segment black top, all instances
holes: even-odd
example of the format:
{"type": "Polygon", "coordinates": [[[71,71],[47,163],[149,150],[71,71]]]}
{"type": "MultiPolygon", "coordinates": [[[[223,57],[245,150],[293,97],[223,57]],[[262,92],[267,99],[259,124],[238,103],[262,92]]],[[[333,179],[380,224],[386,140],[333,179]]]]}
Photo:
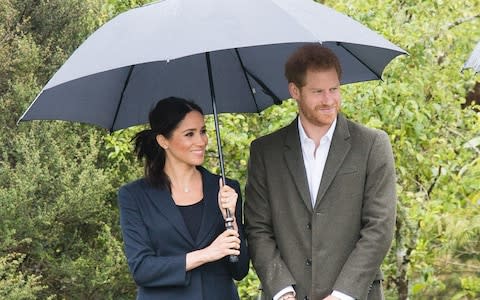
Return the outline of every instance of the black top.
{"type": "Polygon", "coordinates": [[[194,240],[195,240],[201,225],[202,218],[204,206],[204,202],[203,199],[198,202],[194,204],[190,205],[183,206],[177,205],[182,215],[188,230],[194,240]]]}

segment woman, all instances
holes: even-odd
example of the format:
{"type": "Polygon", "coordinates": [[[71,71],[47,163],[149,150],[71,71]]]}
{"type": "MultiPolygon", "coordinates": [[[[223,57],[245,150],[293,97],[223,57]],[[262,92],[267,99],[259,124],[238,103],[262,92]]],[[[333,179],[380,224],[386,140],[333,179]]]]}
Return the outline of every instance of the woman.
{"type": "Polygon", "coordinates": [[[159,102],[149,115],[150,129],[142,131],[135,136],[135,150],[139,159],[145,159],[145,177],[121,187],[119,191],[120,221],[129,268],[138,287],[137,299],[217,299],[222,300],[239,299],[235,284],[232,279],[241,280],[248,272],[249,259],[244,234],[239,184],[235,181],[227,180],[226,185],[222,185],[221,179],[200,166],[204,162],[205,150],[208,142],[202,109],[195,104],[186,100],[170,97],[159,102]],[[224,225],[225,209],[229,209],[234,217],[233,229],[226,230],[224,225]],[[238,255],[238,262],[231,264],[227,258],[231,255],[238,255]]]}

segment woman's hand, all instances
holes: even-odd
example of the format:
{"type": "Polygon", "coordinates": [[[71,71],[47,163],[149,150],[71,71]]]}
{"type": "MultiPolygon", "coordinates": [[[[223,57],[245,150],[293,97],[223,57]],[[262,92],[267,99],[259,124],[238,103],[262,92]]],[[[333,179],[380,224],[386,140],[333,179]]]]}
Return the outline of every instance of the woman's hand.
{"type": "Polygon", "coordinates": [[[207,247],[202,249],[187,253],[186,256],[186,270],[188,271],[210,262],[216,261],[226,256],[231,255],[240,255],[240,241],[238,232],[236,230],[228,229],[222,233],[207,247]]]}
{"type": "Polygon", "coordinates": [[[229,255],[240,255],[240,242],[239,235],[237,231],[231,229],[227,229],[214,240],[209,246],[204,249],[207,257],[208,261],[215,261],[229,255]]]}
{"type": "Polygon", "coordinates": [[[235,213],[236,205],[238,197],[238,195],[235,190],[227,185],[224,185],[221,178],[219,180],[219,188],[220,186],[218,197],[218,204],[224,218],[225,220],[226,218],[226,209],[229,209],[232,218],[234,218],[234,226],[236,229],[235,213]]]}

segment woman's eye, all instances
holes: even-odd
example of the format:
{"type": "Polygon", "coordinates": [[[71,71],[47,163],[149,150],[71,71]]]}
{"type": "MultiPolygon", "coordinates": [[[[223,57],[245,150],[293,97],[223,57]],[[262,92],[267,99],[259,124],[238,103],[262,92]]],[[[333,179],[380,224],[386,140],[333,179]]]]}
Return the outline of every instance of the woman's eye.
{"type": "Polygon", "coordinates": [[[193,132],[189,132],[185,135],[189,137],[193,136],[193,132]]]}

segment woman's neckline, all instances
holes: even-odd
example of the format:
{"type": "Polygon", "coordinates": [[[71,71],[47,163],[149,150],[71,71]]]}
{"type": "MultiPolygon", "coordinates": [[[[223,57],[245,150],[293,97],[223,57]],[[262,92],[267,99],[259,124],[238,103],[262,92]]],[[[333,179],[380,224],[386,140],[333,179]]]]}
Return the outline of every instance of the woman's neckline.
{"type": "Polygon", "coordinates": [[[176,204],[177,207],[185,208],[190,207],[196,206],[197,205],[202,204],[204,203],[204,199],[203,198],[198,201],[194,203],[190,204],[180,205],[182,204],[176,204]]]}

